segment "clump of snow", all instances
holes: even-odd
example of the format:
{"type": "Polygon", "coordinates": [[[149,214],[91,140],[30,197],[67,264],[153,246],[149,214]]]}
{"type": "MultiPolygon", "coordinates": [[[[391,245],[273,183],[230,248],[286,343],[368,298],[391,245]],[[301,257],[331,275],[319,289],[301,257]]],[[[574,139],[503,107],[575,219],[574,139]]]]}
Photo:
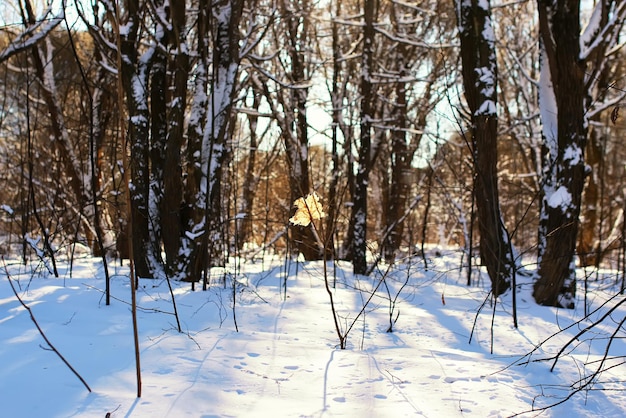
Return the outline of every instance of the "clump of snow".
{"type": "Polygon", "coordinates": [[[2,204],[1,206],[0,204],[0,209],[7,213],[8,215],[12,216],[14,215],[14,211],[12,207],[8,205],[4,204],[2,204]]]}
{"type": "Polygon", "coordinates": [[[570,144],[564,151],[563,157],[563,161],[567,163],[571,166],[575,166],[579,164],[583,159],[583,153],[580,147],[576,144],[570,144]]]}
{"type": "Polygon", "coordinates": [[[561,208],[564,212],[571,204],[572,198],[571,194],[568,189],[564,186],[559,186],[548,198],[547,202],[550,207],[555,208],[561,208]]]}

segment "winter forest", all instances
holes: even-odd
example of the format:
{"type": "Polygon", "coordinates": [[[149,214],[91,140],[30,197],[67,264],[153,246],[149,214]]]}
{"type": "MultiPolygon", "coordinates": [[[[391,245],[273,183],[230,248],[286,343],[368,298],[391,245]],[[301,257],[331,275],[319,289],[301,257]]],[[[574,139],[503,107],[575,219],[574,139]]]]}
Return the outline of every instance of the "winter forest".
{"type": "MultiPolygon", "coordinates": [[[[251,278],[269,260],[282,260],[281,301],[290,297],[287,280],[311,268],[322,279],[321,294],[338,349],[352,348],[347,337],[358,319],[363,321],[381,291],[390,307],[387,333],[404,317],[394,309],[414,283],[405,268],[425,277],[437,268],[455,272],[460,288],[479,288],[482,296],[463,302],[473,319],[484,308],[518,325],[516,296],[538,318],[555,311],[568,316],[577,329],[562,342],[595,332],[589,350],[604,354],[592,363],[598,373],[560,381],[572,394],[599,384],[599,375],[624,363],[626,345],[614,353],[611,344],[625,337],[623,295],[626,288],[626,97],[625,0],[4,0],[0,18],[0,251],[4,259],[2,296],[26,305],[25,277],[64,278],[88,258],[98,266],[107,305],[123,274],[131,296],[138,381],[140,356],[135,293],[148,281],[168,295],[181,331],[174,295],[183,292],[190,299],[216,285],[226,290],[232,309],[217,313],[219,325],[228,314],[237,329],[235,306],[244,288],[265,302],[251,278]],[[353,284],[361,296],[351,316],[341,311],[340,276],[353,284]],[[392,280],[399,271],[408,276],[405,282],[392,280]],[[355,283],[371,283],[368,291],[355,283]]],[[[568,328],[551,318],[545,334],[525,351],[530,352],[551,335],[568,328]]],[[[560,404],[525,403],[531,410],[560,404]]],[[[492,416],[516,415],[521,408],[492,416]]],[[[493,321],[491,335],[490,355],[494,352],[493,321]]]]}

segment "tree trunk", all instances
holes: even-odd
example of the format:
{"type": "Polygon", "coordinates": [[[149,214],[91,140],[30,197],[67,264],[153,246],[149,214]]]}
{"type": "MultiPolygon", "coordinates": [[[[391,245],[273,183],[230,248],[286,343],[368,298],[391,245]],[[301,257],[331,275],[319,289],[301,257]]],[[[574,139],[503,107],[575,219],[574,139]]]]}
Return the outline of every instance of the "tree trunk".
{"type": "Polygon", "coordinates": [[[364,0],[364,14],[363,47],[361,65],[361,82],[360,86],[361,100],[360,125],[360,141],[358,155],[358,161],[356,173],[351,220],[353,227],[353,268],[354,274],[365,274],[367,270],[366,254],[367,250],[367,199],[369,175],[372,168],[371,147],[371,131],[372,127],[374,91],[372,82],[374,37],[374,20],[377,4],[377,0],[364,0]]]}
{"type": "Polygon", "coordinates": [[[385,212],[386,238],[382,245],[384,258],[389,264],[394,261],[396,253],[400,246],[405,222],[399,222],[405,211],[410,190],[411,180],[411,165],[413,157],[410,153],[407,144],[407,120],[406,116],[407,110],[407,86],[406,79],[407,73],[404,62],[405,49],[403,44],[398,44],[398,57],[400,69],[396,86],[396,92],[397,102],[393,108],[394,119],[394,130],[392,131],[390,159],[391,169],[391,183],[389,187],[389,204],[385,212]]]}
{"type": "Polygon", "coordinates": [[[591,169],[582,198],[581,211],[581,229],[577,246],[577,251],[581,266],[598,266],[601,260],[602,251],[600,234],[601,230],[599,211],[602,204],[600,197],[600,182],[603,152],[600,135],[597,129],[592,129],[589,134],[589,138],[586,150],[586,163],[591,169]]]}
{"type": "MultiPolygon", "coordinates": [[[[602,197],[604,193],[605,161],[604,156],[606,141],[604,130],[597,125],[601,124],[604,112],[601,111],[614,93],[614,89],[606,88],[616,76],[610,62],[608,51],[618,42],[620,29],[624,25],[623,19],[626,14],[626,5],[618,0],[603,0],[595,3],[593,13],[597,25],[589,24],[583,32],[581,46],[587,50],[585,84],[586,92],[585,113],[590,119],[590,129],[586,149],[586,163],[590,174],[587,181],[581,206],[581,216],[582,220],[577,249],[581,266],[598,266],[611,243],[610,239],[604,242],[602,223],[602,197]]],[[[621,92],[622,98],[625,92],[621,92]]]]}
{"type": "Polygon", "coordinates": [[[543,188],[540,239],[540,245],[538,276],[535,282],[533,296],[538,304],[573,308],[576,287],[575,252],[582,192],[585,172],[584,152],[586,139],[584,108],[584,64],[580,57],[580,0],[566,0],[562,1],[540,0],[538,4],[541,44],[545,58],[541,63],[550,78],[554,100],[544,100],[542,104],[542,122],[544,126],[554,119],[543,118],[547,113],[556,114],[556,139],[553,132],[544,132],[544,140],[549,142],[544,158],[544,173],[548,174],[543,188]]]}
{"type": "Polygon", "coordinates": [[[194,78],[193,99],[191,104],[187,134],[187,164],[186,169],[187,177],[184,190],[184,205],[182,209],[181,222],[185,229],[185,235],[181,244],[189,253],[189,260],[184,264],[182,280],[191,281],[200,281],[207,266],[206,259],[206,244],[209,240],[204,235],[205,204],[206,198],[206,189],[201,187],[203,179],[203,159],[202,152],[203,134],[207,118],[208,98],[206,93],[208,89],[208,54],[209,18],[211,10],[207,0],[200,0],[198,5],[197,24],[198,38],[196,47],[197,61],[193,73],[194,78]]]}
{"type": "Polygon", "coordinates": [[[501,216],[497,181],[497,163],[498,159],[497,144],[497,67],[494,35],[491,20],[490,3],[476,0],[466,1],[457,1],[457,19],[461,44],[461,56],[465,96],[471,115],[471,134],[475,175],[474,195],[477,207],[478,228],[480,235],[480,254],[482,263],[486,266],[491,281],[492,293],[497,297],[510,288],[514,265],[511,244],[501,216]]]}
{"type": "MultiPolygon", "coordinates": [[[[160,216],[163,212],[164,182],[166,169],[165,164],[165,154],[168,124],[167,117],[167,103],[166,96],[168,91],[167,68],[168,58],[166,54],[168,41],[167,31],[159,24],[160,29],[155,40],[159,46],[155,50],[150,73],[150,131],[151,135],[150,152],[150,174],[151,178],[149,194],[150,224],[151,241],[159,246],[162,240],[164,227],[161,223],[167,221],[160,216]]],[[[159,6],[163,7],[162,0],[159,6]]]]}
{"type": "Polygon", "coordinates": [[[186,239],[183,235],[183,182],[181,162],[181,152],[184,140],[184,123],[187,99],[187,83],[189,72],[189,61],[186,42],[185,14],[186,10],[184,1],[172,2],[171,13],[172,32],[171,41],[175,59],[170,60],[170,69],[169,73],[172,80],[170,89],[162,99],[168,104],[167,133],[165,148],[163,178],[163,194],[161,216],[161,226],[163,245],[165,251],[167,271],[175,278],[182,279],[185,275],[184,265],[188,262],[184,243],[186,239]]]}
{"type": "Polygon", "coordinates": [[[138,0],[127,0],[126,4],[127,18],[127,31],[121,32],[121,43],[122,67],[120,71],[127,100],[129,123],[127,140],[130,144],[130,200],[131,207],[130,214],[132,218],[130,236],[132,243],[135,272],[137,277],[152,277],[151,265],[154,261],[154,250],[150,235],[150,217],[148,201],[149,195],[149,123],[148,94],[146,89],[148,84],[147,70],[149,62],[139,59],[139,46],[137,42],[137,35],[140,24],[139,5],[138,0]]]}
{"type": "MultiPolygon", "coordinates": [[[[250,140],[242,190],[242,199],[241,208],[238,212],[237,220],[238,224],[238,233],[237,246],[238,250],[242,250],[245,244],[254,240],[253,221],[253,208],[255,193],[258,183],[258,178],[256,172],[256,165],[258,141],[257,137],[258,119],[258,115],[254,113],[247,115],[250,140]]],[[[255,112],[259,109],[261,96],[256,90],[253,83],[252,89],[253,95],[253,101],[252,108],[255,112]]]]}
{"type": "MultiPolygon", "coordinates": [[[[211,3],[202,2],[198,24],[201,37],[210,35],[208,21],[210,15],[215,17],[215,37],[211,65],[204,60],[196,65],[196,88],[189,127],[190,142],[188,151],[190,160],[185,197],[188,199],[183,210],[183,222],[186,226],[181,247],[182,280],[199,281],[209,264],[209,250],[212,262],[222,260],[222,230],[223,222],[221,210],[222,197],[221,193],[222,173],[225,161],[229,154],[227,141],[231,107],[237,84],[236,78],[239,66],[239,25],[243,8],[243,0],[218,0],[211,3]],[[211,80],[211,96],[206,98],[205,94],[207,83],[207,68],[213,68],[211,80]],[[207,105],[207,111],[203,110],[202,104],[207,105]]],[[[204,58],[208,57],[205,47],[209,43],[203,40],[198,43],[199,57],[204,58]]]]}

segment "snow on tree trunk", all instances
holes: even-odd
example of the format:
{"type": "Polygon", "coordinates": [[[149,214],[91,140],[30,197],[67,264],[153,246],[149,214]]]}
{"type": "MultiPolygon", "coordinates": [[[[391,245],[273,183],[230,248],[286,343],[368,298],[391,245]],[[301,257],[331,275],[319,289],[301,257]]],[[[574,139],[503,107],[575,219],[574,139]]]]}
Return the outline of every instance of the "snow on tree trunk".
{"type": "Polygon", "coordinates": [[[181,280],[192,281],[199,281],[206,266],[206,244],[207,240],[203,235],[205,219],[206,195],[201,187],[203,177],[202,154],[203,131],[206,121],[208,106],[208,51],[209,37],[208,26],[211,10],[208,5],[208,0],[200,0],[198,8],[197,21],[196,25],[198,33],[196,52],[198,59],[193,71],[194,86],[187,129],[187,164],[186,168],[187,178],[184,189],[184,205],[182,209],[182,221],[184,230],[179,250],[180,259],[186,261],[180,268],[181,280]]]}
{"type": "Polygon", "coordinates": [[[167,104],[167,134],[165,146],[163,177],[163,196],[161,214],[162,236],[168,270],[172,276],[179,279],[186,261],[180,257],[180,247],[184,244],[180,241],[185,239],[182,233],[184,226],[181,212],[183,200],[183,180],[181,162],[181,151],[183,143],[187,97],[187,82],[189,74],[189,56],[186,44],[185,5],[181,4],[171,8],[171,19],[173,30],[173,35],[170,43],[175,57],[169,61],[171,66],[169,73],[173,80],[169,91],[164,98],[167,104]]]}
{"type": "MultiPolygon", "coordinates": [[[[215,36],[213,50],[212,65],[207,61],[198,63],[196,67],[196,86],[188,129],[190,137],[189,150],[190,162],[185,196],[187,200],[185,210],[186,228],[183,234],[184,238],[179,249],[180,262],[184,264],[181,269],[184,273],[184,280],[199,281],[207,265],[207,252],[210,250],[211,264],[221,257],[222,229],[221,196],[222,169],[228,155],[227,142],[231,106],[235,91],[237,74],[239,63],[239,24],[243,7],[243,0],[219,0],[210,5],[202,1],[201,13],[212,13],[215,20],[215,36]],[[205,97],[207,82],[206,68],[213,68],[210,98],[205,97]],[[206,104],[206,110],[201,107],[206,104]]],[[[199,23],[202,28],[199,36],[210,36],[208,16],[203,16],[199,23]]],[[[203,48],[210,42],[202,40],[198,45],[200,56],[206,59],[207,55],[203,48]]]]}
{"type": "MultiPolygon", "coordinates": [[[[167,65],[168,61],[167,51],[167,32],[160,21],[154,35],[157,47],[152,58],[150,74],[150,147],[149,156],[150,162],[149,213],[150,219],[150,240],[154,243],[161,243],[162,237],[162,223],[166,220],[161,217],[164,195],[165,153],[168,123],[167,118],[167,107],[166,96],[168,89],[167,65]]],[[[164,5],[162,1],[157,2],[160,14],[164,9],[164,5]]]]}
{"type": "Polygon", "coordinates": [[[140,24],[139,5],[136,0],[130,0],[126,2],[127,20],[123,25],[119,21],[120,27],[122,68],[119,69],[127,100],[127,108],[129,120],[128,135],[127,139],[130,144],[130,190],[132,229],[130,233],[132,239],[134,263],[137,277],[152,277],[153,269],[158,265],[150,232],[149,185],[149,148],[150,140],[149,123],[150,117],[148,105],[148,69],[154,54],[154,46],[149,48],[139,56],[139,45],[137,37],[140,24]]]}
{"type": "Polygon", "coordinates": [[[542,119],[544,126],[544,185],[542,189],[541,214],[539,236],[540,247],[537,278],[535,282],[533,295],[537,303],[548,306],[573,307],[576,287],[575,252],[582,192],[585,174],[584,152],[586,140],[586,124],[584,112],[585,87],[584,82],[584,62],[580,58],[580,0],[553,1],[538,1],[540,33],[543,54],[541,91],[544,96],[540,103],[542,119]],[[547,115],[556,115],[556,127],[553,118],[547,115]]]}
{"type": "Polygon", "coordinates": [[[457,20],[461,45],[461,55],[465,96],[471,115],[471,133],[474,157],[475,180],[474,190],[478,216],[477,217],[480,236],[480,252],[482,264],[486,266],[491,281],[493,294],[497,297],[506,291],[511,285],[514,263],[511,244],[501,216],[497,180],[497,163],[498,159],[497,146],[497,67],[494,34],[491,21],[490,3],[486,0],[474,0],[470,1],[456,0],[457,20]]]}

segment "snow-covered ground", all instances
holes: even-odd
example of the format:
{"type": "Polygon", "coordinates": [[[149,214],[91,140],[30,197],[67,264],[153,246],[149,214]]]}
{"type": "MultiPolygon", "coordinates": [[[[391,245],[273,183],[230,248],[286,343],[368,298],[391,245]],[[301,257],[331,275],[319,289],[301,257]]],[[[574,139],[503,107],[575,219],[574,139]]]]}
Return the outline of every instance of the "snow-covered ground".
{"type": "MultiPolygon", "coordinates": [[[[599,363],[610,337],[626,314],[626,308],[620,306],[598,326],[567,348],[551,373],[552,362],[533,361],[553,356],[573,336],[592,322],[587,320],[550,339],[537,349],[537,345],[583,316],[582,283],[577,309],[570,311],[535,306],[528,278],[519,285],[517,303],[519,328],[513,327],[511,291],[494,309],[488,302],[476,316],[487,295],[485,279],[480,286],[467,287],[456,254],[431,257],[427,271],[419,258],[389,269],[385,266],[371,278],[353,277],[349,263],[328,264],[327,279],[337,285],[333,292],[341,331],[349,330],[347,349],[341,350],[324,281],[323,264],[264,260],[212,274],[213,285],[206,291],[191,291],[189,283],[172,283],[183,333],[179,333],[166,280],[142,280],[137,294],[142,393],[138,399],[127,267],[111,267],[111,305],[105,306],[103,270],[98,259],[76,260],[71,275],[65,266],[59,279],[8,261],[8,269],[20,297],[26,303],[48,339],[92,389],[91,393],[49,347],[12,291],[4,270],[0,278],[0,417],[120,417],[404,417],[486,417],[493,416],[615,417],[626,415],[625,366],[618,366],[626,355],[625,332],[620,330],[611,344],[607,363],[599,363]],[[610,369],[598,377],[595,383],[563,403],[543,413],[528,411],[561,401],[599,366],[610,369]],[[387,332],[392,317],[394,332],[387,332]]],[[[591,276],[587,304],[593,310],[615,293],[615,275],[591,276]]],[[[624,298],[616,297],[592,316],[598,319],[624,298]]]]}

